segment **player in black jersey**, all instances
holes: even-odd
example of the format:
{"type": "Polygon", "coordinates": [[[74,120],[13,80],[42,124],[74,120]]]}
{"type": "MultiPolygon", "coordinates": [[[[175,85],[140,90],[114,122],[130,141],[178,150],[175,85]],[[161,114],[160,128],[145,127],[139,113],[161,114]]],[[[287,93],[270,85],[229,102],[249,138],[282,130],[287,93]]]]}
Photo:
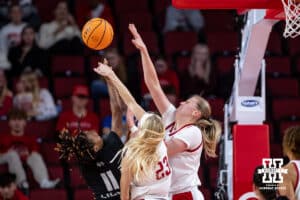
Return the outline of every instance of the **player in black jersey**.
{"type": "Polygon", "coordinates": [[[81,173],[90,189],[92,190],[96,200],[120,200],[120,179],[121,175],[119,167],[120,165],[120,154],[117,153],[123,148],[123,144],[120,138],[122,131],[122,115],[120,99],[116,90],[108,84],[110,99],[110,104],[112,115],[112,124],[111,133],[105,135],[101,137],[95,132],[81,132],[79,129],[79,134],[73,138],[67,130],[63,130],[60,135],[60,142],[57,149],[60,153],[60,156],[65,159],[75,155],[77,159],[81,173]]]}

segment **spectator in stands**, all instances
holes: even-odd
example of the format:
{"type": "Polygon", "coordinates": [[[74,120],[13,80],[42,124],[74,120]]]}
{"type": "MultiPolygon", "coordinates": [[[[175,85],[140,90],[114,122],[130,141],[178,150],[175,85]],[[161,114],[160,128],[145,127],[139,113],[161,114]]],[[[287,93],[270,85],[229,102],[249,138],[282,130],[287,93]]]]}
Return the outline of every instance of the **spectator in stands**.
{"type": "Polygon", "coordinates": [[[75,21],[73,16],[69,13],[68,6],[66,1],[60,1],[57,5],[54,12],[55,17],[53,21],[48,23],[42,24],[40,31],[39,44],[41,48],[48,49],[51,53],[66,54],[78,54],[82,53],[83,47],[80,40],[81,34],[79,29],[75,21]]]}
{"type": "Polygon", "coordinates": [[[200,11],[199,10],[183,9],[178,9],[174,8],[171,4],[167,7],[166,14],[164,32],[177,31],[175,30],[186,31],[192,31],[199,32],[204,26],[204,19],[200,11]]]}
{"type": "Polygon", "coordinates": [[[22,13],[21,9],[19,5],[13,5],[9,8],[10,12],[10,16],[11,22],[6,25],[1,29],[0,34],[0,63],[1,67],[9,68],[11,66],[10,65],[7,60],[7,55],[9,48],[10,48],[19,44],[21,40],[21,32],[24,27],[25,27],[26,23],[22,22],[22,13]]]}
{"type": "MultiPolygon", "coordinates": [[[[31,25],[37,30],[40,24],[40,18],[38,14],[37,9],[32,3],[32,0],[3,0],[5,1],[0,1],[0,19],[5,23],[7,23],[9,20],[8,15],[9,17],[9,8],[13,3],[18,4],[21,8],[23,15],[23,21],[24,21],[31,25]]],[[[1,27],[1,23],[0,25],[1,27]]]]}
{"type": "MultiPolygon", "coordinates": [[[[110,48],[105,51],[104,57],[108,60],[109,66],[111,66],[115,72],[116,74],[125,85],[127,82],[127,74],[125,65],[122,57],[117,48],[110,48]]],[[[99,112],[99,103],[100,97],[108,97],[108,89],[105,80],[101,77],[99,77],[99,79],[93,81],[91,87],[92,98],[93,98],[95,105],[94,103],[94,108],[96,112],[99,112]]]]}
{"type": "Polygon", "coordinates": [[[212,72],[212,68],[209,51],[208,46],[204,44],[197,44],[193,49],[191,57],[190,65],[188,66],[187,70],[180,74],[180,79],[181,87],[180,89],[181,93],[181,97],[186,98],[190,95],[193,94],[205,95],[209,95],[213,94],[214,91],[213,91],[215,83],[214,78],[212,72]]]}
{"type": "Polygon", "coordinates": [[[12,107],[12,102],[13,96],[12,92],[8,89],[7,84],[7,80],[4,71],[0,69],[0,120],[1,118],[5,119],[9,111],[12,107]]]}
{"type": "Polygon", "coordinates": [[[47,60],[45,52],[38,46],[35,39],[36,37],[35,31],[33,27],[29,25],[24,27],[21,34],[21,43],[17,46],[10,49],[8,54],[8,58],[11,64],[11,74],[15,76],[19,75],[26,69],[30,69],[34,71],[36,70],[41,74],[47,74],[47,60]]]}
{"type": "Polygon", "coordinates": [[[111,10],[109,6],[105,1],[101,0],[88,0],[87,2],[82,0],[76,2],[76,16],[77,22],[80,27],[84,27],[83,26],[89,19],[94,18],[100,17],[106,19],[114,28],[114,21],[113,16],[111,10]]]}
{"type": "Polygon", "coordinates": [[[32,171],[35,179],[39,184],[41,188],[54,188],[58,183],[60,179],[53,180],[49,180],[48,172],[46,166],[42,157],[38,151],[39,149],[39,145],[36,138],[25,135],[25,129],[27,122],[27,116],[25,112],[21,110],[17,109],[12,109],[9,114],[9,120],[10,134],[2,138],[0,142],[1,148],[1,153],[4,153],[4,155],[9,152],[13,154],[17,153],[18,157],[12,156],[8,157],[6,161],[7,163],[19,168],[16,169],[17,173],[15,174],[21,174],[22,179],[17,181],[26,181],[26,178],[22,164],[19,166],[19,159],[28,165],[32,171]]]}
{"type": "Polygon", "coordinates": [[[21,109],[24,109],[29,117],[31,117],[37,120],[47,120],[53,118],[57,116],[57,112],[53,97],[49,91],[45,88],[40,88],[38,77],[36,73],[31,71],[27,71],[29,72],[24,72],[21,76],[19,92],[14,98],[14,106],[21,109]]]}
{"type": "MultiPolygon", "coordinates": [[[[168,67],[166,60],[162,57],[158,57],[155,61],[154,64],[156,71],[158,75],[159,81],[161,86],[164,87],[171,86],[175,88],[176,94],[178,96],[180,92],[180,89],[178,77],[175,71],[174,71],[168,67]]],[[[149,91],[148,90],[144,82],[143,81],[142,90],[142,94],[146,99],[150,97],[149,91]]]]}
{"type": "Polygon", "coordinates": [[[16,175],[14,174],[8,173],[4,173],[0,175],[0,200],[29,200],[27,196],[26,196],[17,188],[16,181],[16,175]]]}
{"type": "Polygon", "coordinates": [[[60,114],[56,129],[60,131],[65,128],[68,128],[72,132],[80,127],[82,131],[94,131],[99,132],[99,123],[100,121],[95,113],[89,111],[87,108],[88,103],[89,99],[89,94],[88,87],[84,85],[78,85],[74,87],[72,97],[72,110],[68,111],[65,111],[60,114]]]}

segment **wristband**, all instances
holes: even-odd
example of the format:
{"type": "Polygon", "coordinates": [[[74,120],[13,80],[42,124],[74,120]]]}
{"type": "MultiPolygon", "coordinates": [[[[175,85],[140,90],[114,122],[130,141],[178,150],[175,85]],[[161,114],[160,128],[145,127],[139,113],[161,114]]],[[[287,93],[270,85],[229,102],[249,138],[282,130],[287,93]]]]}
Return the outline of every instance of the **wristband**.
{"type": "Polygon", "coordinates": [[[136,127],[135,125],[130,128],[130,132],[133,133],[137,131],[138,131],[137,125],[136,127]]]}

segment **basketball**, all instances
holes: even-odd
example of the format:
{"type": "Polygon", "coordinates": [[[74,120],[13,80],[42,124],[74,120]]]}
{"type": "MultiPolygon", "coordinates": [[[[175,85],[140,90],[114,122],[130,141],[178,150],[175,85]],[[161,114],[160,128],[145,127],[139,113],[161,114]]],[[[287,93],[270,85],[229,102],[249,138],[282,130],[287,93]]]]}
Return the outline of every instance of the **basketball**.
{"type": "Polygon", "coordinates": [[[113,39],[113,35],[114,35],[113,29],[110,23],[104,19],[100,18],[93,18],[86,22],[82,29],[82,39],[86,46],[87,46],[92,49],[97,50],[101,50],[109,46],[111,43],[113,39]]]}

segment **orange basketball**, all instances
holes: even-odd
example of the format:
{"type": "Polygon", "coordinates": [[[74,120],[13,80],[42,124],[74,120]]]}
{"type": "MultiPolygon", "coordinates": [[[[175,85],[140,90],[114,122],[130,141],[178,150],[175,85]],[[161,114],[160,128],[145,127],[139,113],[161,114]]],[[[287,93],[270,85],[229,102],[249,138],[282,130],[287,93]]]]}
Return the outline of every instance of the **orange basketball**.
{"type": "Polygon", "coordinates": [[[82,31],[82,39],[85,44],[90,48],[96,50],[101,50],[105,48],[110,45],[113,39],[114,32],[112,27],[111,24],[104,19],[100,18],[92,18],[94,19],[91,19],[83,26],[82,31]]]}

